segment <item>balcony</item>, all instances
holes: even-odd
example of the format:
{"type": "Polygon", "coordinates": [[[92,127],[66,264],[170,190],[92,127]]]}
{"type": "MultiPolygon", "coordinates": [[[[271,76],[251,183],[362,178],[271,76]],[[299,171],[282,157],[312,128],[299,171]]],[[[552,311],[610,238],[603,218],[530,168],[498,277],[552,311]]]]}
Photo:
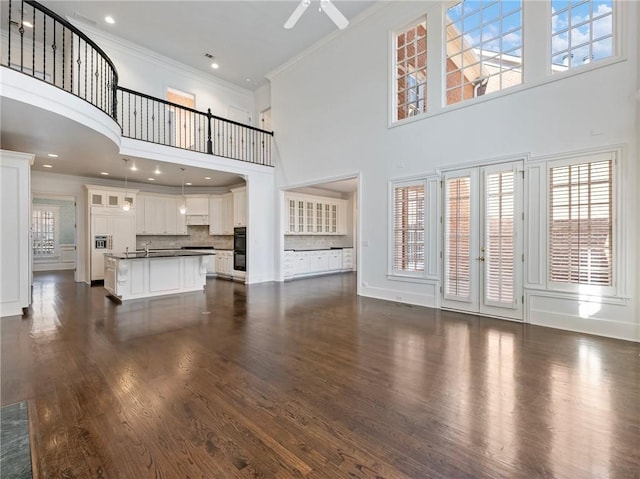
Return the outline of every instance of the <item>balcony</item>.
{"type": "Polygon", "coordinates": [[[104,51],[81,31],[66,20],[47,8],[34,1],[12,1],[6,2],[7,19],[3,26],[2,59],[2,66],[25,74],[54,86],[86,101],[117,122],[124,137],[265,166],[273,166],[271,153],[273,133],[212,115],[210,108],[204,112],[182,106],[119,86],[117,69],[104,51]]]}

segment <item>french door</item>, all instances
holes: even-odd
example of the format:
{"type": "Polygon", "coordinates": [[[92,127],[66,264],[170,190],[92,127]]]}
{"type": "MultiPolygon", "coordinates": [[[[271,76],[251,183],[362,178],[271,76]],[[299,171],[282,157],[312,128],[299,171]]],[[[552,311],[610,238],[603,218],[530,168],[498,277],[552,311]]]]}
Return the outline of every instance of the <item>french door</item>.
{"type": "Polygon", "coordinates": [[[515,320],[523,320],[522,288],[523,240],[522,175],[523,161],[512,162],[448,172],[444,175],[443,188],[443,229],[444,233],[442,307],[515,320]]]}

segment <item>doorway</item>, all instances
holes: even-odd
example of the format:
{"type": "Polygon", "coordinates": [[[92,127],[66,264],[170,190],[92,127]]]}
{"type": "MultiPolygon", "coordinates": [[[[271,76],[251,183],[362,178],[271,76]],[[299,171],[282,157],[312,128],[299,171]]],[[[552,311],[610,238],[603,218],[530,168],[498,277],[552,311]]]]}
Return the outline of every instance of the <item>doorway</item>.
{"type": "Polygon", "coordinates": [[[442,307],[466,312],[499,317],[519,321],[523,320],[522,278],[523,272],[523,160],[507,163],[450,171],[443,175],[443,229],[444,233],[442,307]]]}

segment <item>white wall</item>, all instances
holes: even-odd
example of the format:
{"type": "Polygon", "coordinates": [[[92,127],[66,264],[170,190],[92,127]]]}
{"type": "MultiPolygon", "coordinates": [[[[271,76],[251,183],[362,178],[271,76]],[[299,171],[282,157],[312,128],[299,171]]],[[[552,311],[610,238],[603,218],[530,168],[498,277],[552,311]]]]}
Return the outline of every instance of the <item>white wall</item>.
{"type": "MultiPolygon", "coordinates": [[[[638,87],[637,3],[625,2],[623,51],[624,59],[580,74],[554,78],[554,81],[497,95],[397,127],[388,128],[390,31],[427,12],[431,29],[429,39],[430,65],[437,64],[442,47],[438,30],[443,8],[438,3],[400,2],[390,4],[359,23],[354,23],[341,34],[271,77],[272,118],[277,152],[276,171],[279,188],[308,183],[329,176],[337,177],[359,171],[362,175],[361,187],[360,294],[396,300],[401,295],[404,301],[432,306],[438,306],[437,286],[387,280],[388,241],[386,224],[388,180],[429,173],[448,166],[523,154],[538,157],[594,148],[623,145],[624,191],[629,204],[638,204],[638,136],[636,91],[638,87]]],[[[543,322],[544,311],[563,311],[562,315],[544,324],[640,340],[640,324],[637,298],[621,298],[620,304],[603,307],[598,318],[577,318],[572,305],[546,297],[539,311],[530,311],[529,320],[543,322]],[[572,324],[561,324],[569,318],[572,324]]],[[[626,225],[624,242],[627,264],[638,265],[637,208],[628,208],[622,220],[626,225]]],[[[638,272],[629,267],[625,278],[627,295],[637,291],[638,272]]]]}
{"type": "Polygon", "coordinates": [[[205,112],[210,108],[213,114],[222,117],[228,117],[229,106],[252,113],[252,125],[256,124],[255,101],[253,92],[207,74],[140,46],[112,36],[98,29],[70,19],[75,25],[99,45],[113,62],[119,75],[119,85],[126,88],[165,100],[168,87],[195,94],[196,109],[205,112]]]}

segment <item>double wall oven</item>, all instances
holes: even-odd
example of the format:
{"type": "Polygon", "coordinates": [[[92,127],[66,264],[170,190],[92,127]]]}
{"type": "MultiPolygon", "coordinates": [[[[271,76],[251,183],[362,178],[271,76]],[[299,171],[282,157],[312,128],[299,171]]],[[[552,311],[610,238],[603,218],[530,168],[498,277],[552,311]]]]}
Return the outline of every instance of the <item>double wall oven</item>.
{"type": "Polygon", "coordinates": [[[235,227],[234,230],[234,270],[239,271],[246,271],[246,258],[247,248],[246,227],[235,227]]]}

